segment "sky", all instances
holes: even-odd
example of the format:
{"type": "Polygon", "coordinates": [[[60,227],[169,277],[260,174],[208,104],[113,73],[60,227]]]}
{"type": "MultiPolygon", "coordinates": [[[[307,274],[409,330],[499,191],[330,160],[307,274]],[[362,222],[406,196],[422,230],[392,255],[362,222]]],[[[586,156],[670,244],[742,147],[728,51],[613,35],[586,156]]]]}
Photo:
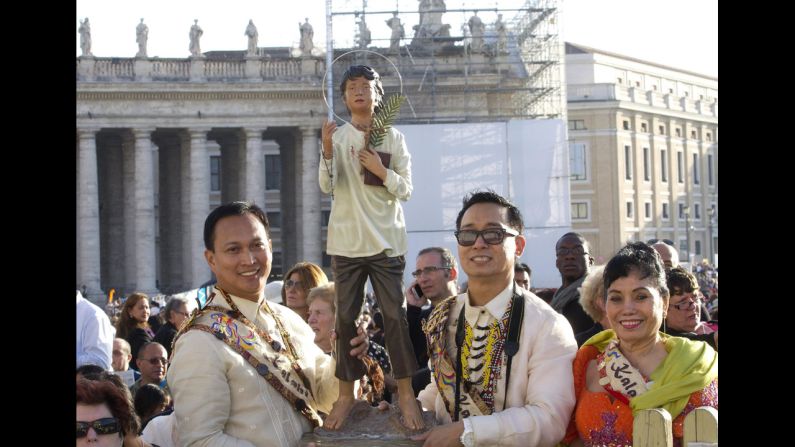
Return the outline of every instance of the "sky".
{"type": "MultiPolygon", "coordinates": [[[[226,50],[246,50],[247,40],[244,32],[250,18],[258,28],[259,47],[297,47],[300,36],[298,27],[307,17],[314,30],[314,44],[325,49],[325,0],[76,0],[75,34],[76,42],[76,55],[80,55],[79,21],[88,17],[91,26],[92,52],[96,57],[133,57],[138,49],[135,39],[135,28],[142,17],[149,28],[148,55],[164,58],[185,58],[189,56],[189,30],[195,18],[204,32],[200,42],[202,52],[226,50]]],[[[714,77],[718,76],[718,34],[718,0],[559,0],[562,10],[561,29],[562,40],[714,77]]],[[[418,0],[333,0],[333,12],[338,13],[360,10],[363,2],[367,2],[367,21],[374,45],[387,47],[390,30],[384,22],[392,16],[388,12],[399,8],[404,26],[408,38],[413,35],[412,26],[417,23],[418,0]],[[384,10],[387,14],[373,14],[384,10]]],[[[353,14],[335,14],[333,22],[335,47],[352,47],[355,26],[353,14]]],[[[502,10],[521,7],[525,0],[446,0],[447,9],[493,8],[498,5],[502,10]]],[[[442,18],[443,23],[451,23],[451,33],[455,33],[472,12],[446,12],[442,18]]],[[[493,12],[483,11],[478,14],[486,24],[492,23],[496,17],[493,12]]],[[[516,12],[504,12],[504,19],[510,19],[516,12]]]]}

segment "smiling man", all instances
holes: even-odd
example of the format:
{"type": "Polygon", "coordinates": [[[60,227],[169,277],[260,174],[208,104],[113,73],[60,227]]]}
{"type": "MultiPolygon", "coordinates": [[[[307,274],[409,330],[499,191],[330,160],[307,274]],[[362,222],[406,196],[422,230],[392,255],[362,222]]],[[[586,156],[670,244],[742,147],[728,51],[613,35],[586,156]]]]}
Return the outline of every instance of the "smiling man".
{"type": "Polygon", "coordinates": [[[555,293],[550,304],[552,308],[563,315],[570,322],[575,334],[585,331],[592,327],[593,321],[584,310],[579,302],[580,295],[579,290],[588,272],[594,261],[590,254],[590,246],[583,236],[577,233],[571,232],[563,235],[556,244],[556,266],[560,273],[562,280],[562,285],[555,293]]]}
{"type": "MultiPolygon", "coordinates": [[[[337,381],[334,376],[335,361],[314,344],[314,333],[303,319],[287,307],[266,301],[264,291],[271,268],[272,255],[268,221],[262,209],[248,202],[234,202],[215,208],[206,219],[204,229],[205,257],[218,282],[209,289],[207,305],[181,328],[174,343],[172,362],[168,372],[168,383],[174,397],[177,432],[182,445],[225,446],[297,446],[302,435],[323,423],[317,411],[328,412],[337,397],[337,381]]],[[[367,349],[366,334],[353,338],[351,356],[364,355],[367,349]]]]}
{"type": "Polygon", "coordinates": [[[424,447],[453,445],[476,446],[554,446],[564,435],[575,401],[571,372],[572,362],[577,347],[571,327],[565,319],[534,294],[514,283],[514,264],[525,248],[522,217],[517,207],[493,191],[474,193],[466,197],[456,223],[459,261],[469,280],[467,292],[444,300],[436,306],[424,328],[428,338],[432,381],[419,395],[423,408],[434,412],[440,426],[411,439],[424,441],[424,447]]]}

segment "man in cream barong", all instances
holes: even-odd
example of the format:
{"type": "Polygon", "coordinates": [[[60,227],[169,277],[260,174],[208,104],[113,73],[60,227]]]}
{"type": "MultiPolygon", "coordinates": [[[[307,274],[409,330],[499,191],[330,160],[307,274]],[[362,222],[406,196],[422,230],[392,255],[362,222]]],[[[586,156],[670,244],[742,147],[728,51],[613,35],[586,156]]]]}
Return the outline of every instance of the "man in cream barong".
{"type": "Polygon", "coordinates": [[[433,411],[440,426],[412,439],[425,441],[423,447],[462,445],[467,446],[554,446],[563,438],[575,403],[573,380],[568,379],[577,347],[570,324],[536,295],[514,283],[514,264],[525,248],[522,217],[517,207],[494,192],[484,191],[467,196],[456,222],[459,261],[468,278],[467,292],[443,301],[436,306],[424,327],[428,340],[432,381],[418,396],[424,409],[433,411]]]}
{"type": "MultiPolygon", "coordinates": [[[[322,424],[320,412],[328,412],[338,395],[334,360],[314,344],[314,333],[302,318],[286,307],[265,300],[264,288],[271,269],[272,252],[267,218],[260,208],[248,202],[235,202],[217,207],[207,218],[204,226],[205,257],[218,282],[208,292],[206,305],[195,313],[177,335],[167,379],[174,398],[177,432],[183,446],[297,446],[303,434],[322,424]]],[[[353,338],[350,356],[364,355],[368,346],[366,334],[353,338]]]]}

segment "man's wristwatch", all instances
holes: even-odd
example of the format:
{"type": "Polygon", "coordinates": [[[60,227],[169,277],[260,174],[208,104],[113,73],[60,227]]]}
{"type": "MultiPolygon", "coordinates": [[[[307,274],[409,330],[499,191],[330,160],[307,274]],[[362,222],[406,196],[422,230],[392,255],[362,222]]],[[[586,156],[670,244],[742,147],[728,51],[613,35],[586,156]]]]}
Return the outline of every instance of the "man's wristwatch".
{"type": "Polygon", "coordinates": [[[471,422],[469,418],[463,418],[464,431],[462,433],[459,440],[465,447],[475,447],[474,433],[472,427],[471,422]]]}

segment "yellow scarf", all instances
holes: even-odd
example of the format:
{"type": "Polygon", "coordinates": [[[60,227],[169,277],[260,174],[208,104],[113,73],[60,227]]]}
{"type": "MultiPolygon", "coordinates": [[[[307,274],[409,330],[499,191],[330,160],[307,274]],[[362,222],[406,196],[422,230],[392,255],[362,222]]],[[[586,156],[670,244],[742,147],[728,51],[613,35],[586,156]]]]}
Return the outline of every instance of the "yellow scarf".
{"type": "MultiPolygon", "coordinates": [[[[630,399],[630,406],[633,410],[633,415],[640,410],[655,408],[665,408],[671,415],[672,419],[676,418],[684,409],[692,393],[703,389],[718,377],[718,354],[706,343],[658,333],[664,342],[668,354],[662,363],[652,373],[649,380],[654,381],[645,393],[630,399]]],[[[610,341],[616,337],[615,331],[609,329],[601,332],[590,338],[583,346],[593,345],[602,353],[610,341]]]]}

